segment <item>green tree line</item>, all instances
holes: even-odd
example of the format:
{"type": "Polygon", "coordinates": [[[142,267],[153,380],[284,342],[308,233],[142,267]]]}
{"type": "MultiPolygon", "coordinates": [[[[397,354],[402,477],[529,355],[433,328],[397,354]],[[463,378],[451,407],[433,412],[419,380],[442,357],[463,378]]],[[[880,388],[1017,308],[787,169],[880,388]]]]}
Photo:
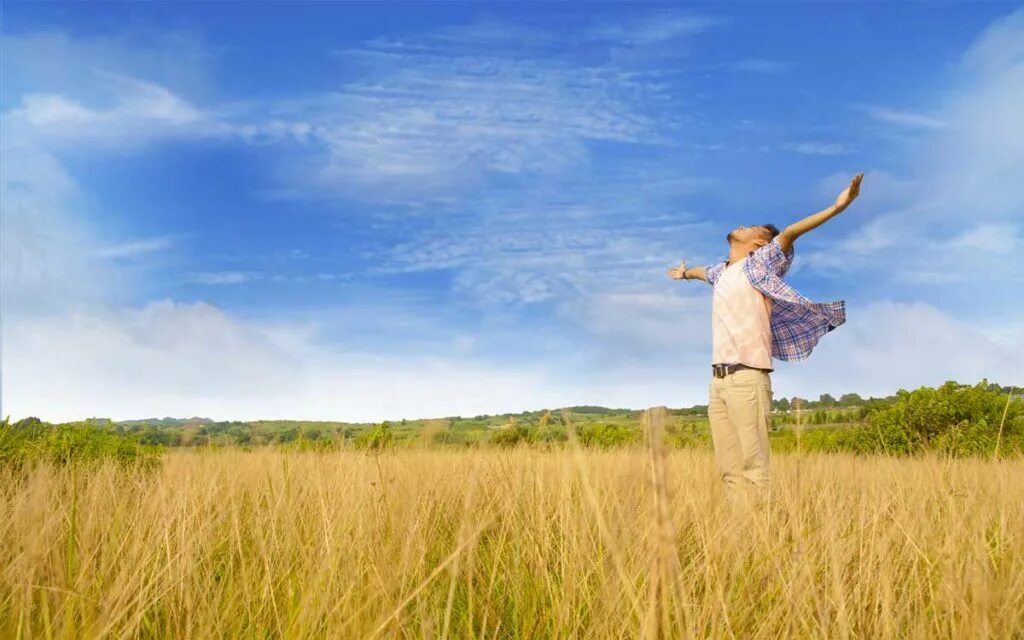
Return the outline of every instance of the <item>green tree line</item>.
{"type": "MultiPolygon", "coordinates": [[[[217,422],[206,420],[175,421],[170,419],[116,423],[104,419],[52,425],[33,418],[0,422],[0,465],[20,466],[38,459],[62,463],[111,459],[121,464],[154,464],[162,450],[171,447],[235,447],[278,446],[301,450],[363,449],[374,452],[397,447],[419,445],[449,446],[550,447],[566,446],[574,434],[576,443],[585,447],[616,447],[643,443],[639,411],[578,407],[557,411],[537,411],[497,416],[453,417],[429,422],[444,425],[431,432],[425,429],[426,420],[361,424],[321,422],[217,422]]],[[[923,387],[884,398],[863,399],[855,394],[845,394],[837,400],[825,393],[816,401],[778,399],[774,404],[770,437],[774,450],[870,453],[910,455],[931,451],[957,456],[980,455],[1024,455],[1024,390],[1000,386],[983,381],[973,386],[949,382],[937,388],[923,387]]],[[[671,445],[681,447],[711,447],[705,406],[671,410],[666,432],[671,445]]]]}

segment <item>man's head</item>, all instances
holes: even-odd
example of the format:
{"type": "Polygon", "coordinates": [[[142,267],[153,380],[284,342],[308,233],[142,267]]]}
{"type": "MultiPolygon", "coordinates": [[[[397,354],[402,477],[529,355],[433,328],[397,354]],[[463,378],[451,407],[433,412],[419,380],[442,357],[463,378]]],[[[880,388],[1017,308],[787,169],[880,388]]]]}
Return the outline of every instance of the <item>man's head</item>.
{"type": "Polygon", "coordinates": [[[762,225],[742,226],[738,227],[729,232],[727,236],[727,241],[732,245],[749,246],[754,248],[768,244],[773,238],[779,234],[779,230],[773,224],[760,224],[762,225]]]}

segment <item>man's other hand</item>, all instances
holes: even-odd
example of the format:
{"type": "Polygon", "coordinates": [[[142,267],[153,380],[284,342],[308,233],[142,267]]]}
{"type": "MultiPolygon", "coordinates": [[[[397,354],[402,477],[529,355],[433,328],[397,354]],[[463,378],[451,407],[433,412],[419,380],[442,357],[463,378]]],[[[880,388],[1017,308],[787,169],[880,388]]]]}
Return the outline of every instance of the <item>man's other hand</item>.
{"type": "Polygon", "coordinates": [[[681,279],[685,279],[684,275],[687,268],[685,261],[681,261],[678,266],[667,269],[666,273],[670,278],[678,280],[681,279]]]}

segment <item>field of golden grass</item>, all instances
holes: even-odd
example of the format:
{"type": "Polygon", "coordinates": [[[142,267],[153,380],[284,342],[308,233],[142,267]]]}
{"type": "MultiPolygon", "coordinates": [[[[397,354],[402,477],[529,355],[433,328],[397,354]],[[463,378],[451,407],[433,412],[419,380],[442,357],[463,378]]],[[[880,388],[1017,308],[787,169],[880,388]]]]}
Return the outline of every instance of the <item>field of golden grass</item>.
{"type": "Polygon", "coordinates": [[[111,465],[79,470],[46,466],[0,475],[0,638],[571,638],[693,637],[948,638],[1024,637],[1024,462],[775,455],[770,499],[749,514],[724,502],[709,451],[668,452],[660,487],[647,450],[580,451],[410,450],[372,454],[211,451],[172,452],[156,472],[125,471],[111,465]],[[658,519],[657,495],[666,507],[658,519]]]}

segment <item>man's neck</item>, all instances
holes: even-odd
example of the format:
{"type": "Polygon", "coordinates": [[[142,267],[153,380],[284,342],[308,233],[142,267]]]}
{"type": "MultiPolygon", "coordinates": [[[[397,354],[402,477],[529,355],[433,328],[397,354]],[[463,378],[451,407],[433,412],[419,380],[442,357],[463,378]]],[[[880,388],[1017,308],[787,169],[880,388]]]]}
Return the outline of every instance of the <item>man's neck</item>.
{"type": "Polygon", "coordinates": [[[729,264],[733,264],[749,256],[749,254],[758,248],[754,243],[730,243],[729,264]]]}

